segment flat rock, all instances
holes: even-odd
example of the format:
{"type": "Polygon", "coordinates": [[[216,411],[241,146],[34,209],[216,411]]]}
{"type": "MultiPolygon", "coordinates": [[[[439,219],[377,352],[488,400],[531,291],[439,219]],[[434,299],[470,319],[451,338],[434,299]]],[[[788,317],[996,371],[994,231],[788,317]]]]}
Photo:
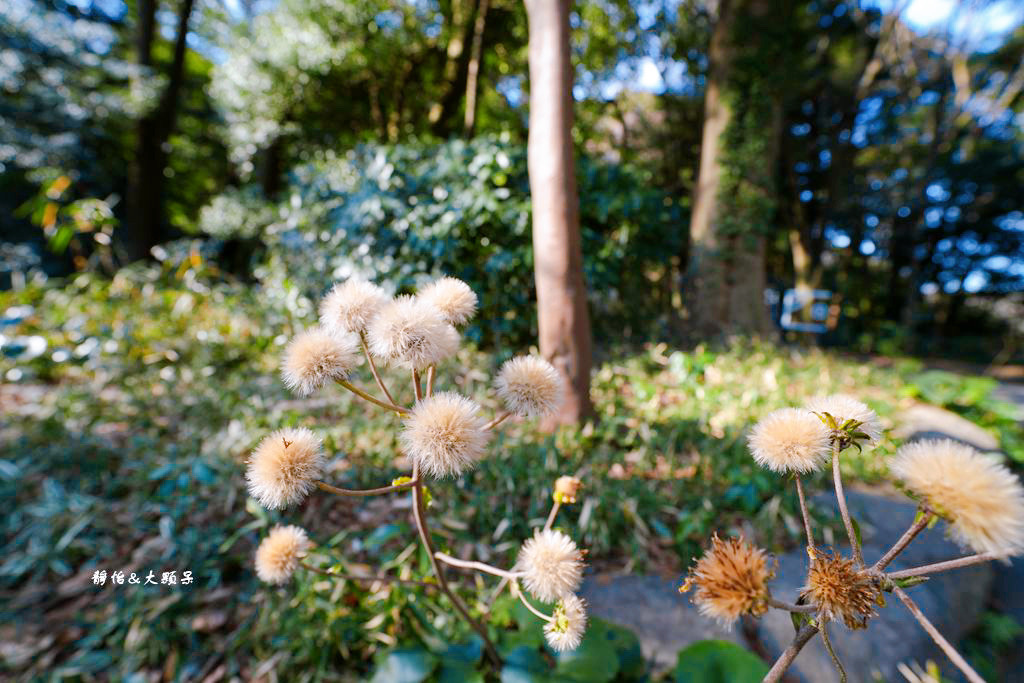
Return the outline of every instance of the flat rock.
{"type": "Polygon", "coordinates": [[[896,428],[893,435],[906,441],[947,438],[962,442],[982,451],[1000,451],[1000,445],[998,439],[988,431],[955,413],[933,405],[918,404],[898,414],[895,418],[896,428]]]}
{"type": "Polygon", "coordinates": [[[726,630],[714,621],[700,614],[687,597],[678,593],[679,581],[654,576],[601,574],[586,578],[579,593],[587,601],[589,613],[630,629],[638,636],[645,656],[655,672],[664,672],[675,666],[679,650],[694,642],[707,639],[728,640],[747,647],[738,629],[726,630]]]}
{"type": "MultiPolygon", "coordinates": [[[[847,670],[850,681],[905,680],[896,667],[900,663],[935,661],[946,669],[944,673],[952,680],[957,680],[955,673],[947,669],[945,656],[895,597],[886,595],[887,606],[879,609],[866,630],[852,631],[841,624],[830,624],[829,634],[837,654],[847,670]]],[[[948,639],[955,643],[974,627],[986,604],[993,581],[992,565],[981,565],[936,575],[926,583],[906,590],[924,613],[948,639]]],[[[847,499],[851,514],[861,525],[865,559],[869,564],[882,555],[913,521],[916,508],[912,503],[861,492],[847,491],[847,499]]],[[[966,553],[945,537],[941,524],[925,531],[889,566],[894,570],[956,558],[966,553]]],[[[818,636],[799,655],[792,670],[798,680],[817,683],[838,680],[838,676],[821,640],[818,636]]],[[[772,584],[774,596],[794,602],[805,579],[808,562],[805,550],[799,549],[779,557],[777,578],[772,584]]],[[[759,621],[758,635],[765,648],[774,656],[781,652],[793,637],[794,629],[788,614],[773,610],[759,621]]],[[[834,496],[819,495],[813,499],[819,506],[836,508],[834,496]]]]}

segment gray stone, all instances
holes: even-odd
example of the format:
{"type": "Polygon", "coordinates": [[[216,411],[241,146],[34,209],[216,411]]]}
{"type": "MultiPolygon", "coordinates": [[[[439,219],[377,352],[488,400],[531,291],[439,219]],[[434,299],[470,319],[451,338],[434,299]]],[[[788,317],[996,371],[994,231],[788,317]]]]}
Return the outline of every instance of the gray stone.
{"type": "Polygon", "coordinates": [[[972,446],[980,451],[1000,451],[1000,445],[998,439],[988,431],[953,412],[932,405],[918,404],[898,414],[894,420],[897,426],[894,432],[895,436],[906,441],[925,439],[949,438],[972,446]]]}
{"type": "Polygon", "coordinates": [[[645,657],[657,674],[675,667],[678,652],[689,644],[703,639],[724,639],[747,647],[738,629],[727,630],[698,612],[687,597],[678,593],[679,581],[653,576],[603,574],[589,577],[584,582],[579,594],[587,601],[589,613],[630,629],[638,635],[645,657]]]}
{"type": "MultiPolygon", "coordinates": [[[[852,631],[841,624],[833,624],[828,628],[832,643],[852,682],[882,680],[904,680],[896,668],[899,663],[934,661],[943,666],[951,680],[957,680],[956,675],[945,667],[947,659],[895,596],[886,596],[887,603],[870,622],[866,630],[852,631]]],[[[927,583],[906,590],[941,633],[955,643],[974,627],[988,599],[993,578],[992,565],[980,565],[933,576],[927,583]]],[[[847,491],[848,507],[861,526],[866,563],[873,563],[896,541],[913,521],[916,507],[911,503],[860,492],[847,491]]],[[[890,565],[891,569],[907,568],[954,558],[965,554],[956,544],[944,537],[941,525],[925,531],[890,565]]],[[[795,601],[805,580],[808,561],[805,550],[799,549],[780,557],[777,578],[772,584],[773,595],[785,601],[795,601]]],[[[816,683],[839,680],[820,638],[816,637],[799,655],[791,671],[801,680],[816,683]]],[[[760,620],[758,636],[768,652],[775,656],[783,650],[793,637],[794,629],[788,614],[774,610],[760,620]]],[[[835,508],[835,496],[818,495],[813,499],[819,506],[835,508]]],[[[849,547],[840,547],[848,555],[849,547]]]]}
{"type": "Polygon", "coordinates": [[[1003,382],[995,389],[990,393],[990,397],[1016,405],[1017,420],[1024,423],[1024,383],[1016,382],[1015,383],[1003,382]]]}

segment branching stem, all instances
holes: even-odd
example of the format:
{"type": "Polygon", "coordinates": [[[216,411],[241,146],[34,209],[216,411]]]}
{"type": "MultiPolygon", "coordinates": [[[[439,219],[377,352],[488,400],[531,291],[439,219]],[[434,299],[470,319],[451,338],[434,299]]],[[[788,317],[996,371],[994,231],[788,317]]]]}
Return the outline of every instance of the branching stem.
{"type": "Polygon", "coordinates": [[[501,424],[504,421],[511,416],[510,412],[505,411],[498,415],[485,425],[484,428],[486,430],[490,430],[501,424]]]}
{"type": "MultiPolygon", "coordinates": [[[[413,511],[414,519],[420,539],[427,553],[432,570],[438,582],[438,588],[447,596],[461,616],[482,639],[487,656],[491,661],[493,665],[500,668],[502,664],[501,658],[489,637],[486,628],[470,615],[468,609],[461,599],[450,589],[446,580],[443,569],[435,556],[435,550],[425,518],[424,509],[423,489],[418,464],[414,462],[413,469],[413,511]]],[[[414,383],[418,388],[418,376],[414,369],[413,373],[414,383]]]]}
{"type": "Polygon", "coordinates": [[[530,612],[547,622],[551,622],[553,620],[553,616],[546,615],[529,602],[517,581],[513,579],[511,582],[511,590],[519,599],[530,612]]]}
{"type": "Polygon", "coordinates": [[[812,614],[817,612],[817,608],[813,605],[798,605],[781,601],[771,597],[769,597],[767,603],[769,606],[793,613],[797,613],[812,614]]]}
{"type": "Polygon", "coordinates": [[[858,566],[863,566],[863,559],[859,542],[848,509],[843,487],[840,469],[840,446],[838,440],[834,440],[833,445],[832,461],[835,489],[839,508],[853,552],[854,563],[858,566]]]}
{"type": "Polygon", "coordinates": [[[809,554],[813,556],[815,548],[809,513],[801,478],[799,474],[795,474],[795,479],[801,513],[807,539],[807,546],[809,554]]]}
{"type": "Polygon", "coordinates": [[[903,603],[929,635],[943,651],[954,665],[962,672],[971,683],[984,683],[984,679],[969,665],[959,653],[941,634],[927,618],[915,603],[904,590],[896,586],[892,591],[903,603]]]}
{"type": "Polygon", "coordinates": [[[847,683],[847,674],[842,664],[834,650],[827,633],[827,625],[824,620],[820,619],[821,623],[820,631],[824,645],[839,675],[840,683],[847,683]]]}
{"type": "Polygon", "coordinates": [[[952,570],[983,563],[1008,557],[1012,553],[1008,551],[1001,553],[988,552],[937,563],[907,569],[889,573],[887,577],[891,579],[899,579],[938,573],[944,571],[952,570]]]}
{"type": "Polygon", "coordinates": [[[928,510],[923,510],[921,515],[904,533],[897,541],[875,564],[872,569],[876,571],[882,571],[899,555],[930,522],[934,514],[928,510]]]}
{"type": "Polygon", "coordinates": [[[818,633],[817,627],[808,624],[802,627],[788,647],[783,652],[776,661],[763,679],[762,683],[778,683],[782,678],[804,646],[818,633]]]}
{"type": "Polygon", "coordinates": [[[561,505],[559,501],[555,500],[553,503],[552,507],[544,525],[543,530],[546,531],[550,530],[556,518],[559,511],[561,505]]]}
{"type": "Polygon", "coordinates": [[[368,347],[364,332],[360,332],[360,342],[372,374],[378,386],[391,404],[397,406],[396,402],[388,390],[381,377],[368,347]]]}
{"type": "Polygon", "coordinates": [[[470,569],[479,571],[508,579],[514,579],[523,575],[521,572],[513,572],[501,569],[482,562],[463,560],[453,557],[445,553],[437,551],[433,554],[437,559],[451,566],[466,569],[470,569]]]}
{"type": "Polygon", "coordinates": [[[409,414],[408,410],[400,406],[382,401],[376,398],[362,390],[356,387],[346,380],[337,380],[339,384],[353,393],[367,401],[391,411],[404,415],[409,414]]]}
{"type": "Polygon", "coordinates": [[[363,497],[383,494],[410,489],[414,487],[419,481],[414,480],[404,483],[390,486],[371,489],[358,490],[354,490],[338,488],[321,481],[316,482],[317,487],[327,492],[342,496],[355,497],[363,497]]]}

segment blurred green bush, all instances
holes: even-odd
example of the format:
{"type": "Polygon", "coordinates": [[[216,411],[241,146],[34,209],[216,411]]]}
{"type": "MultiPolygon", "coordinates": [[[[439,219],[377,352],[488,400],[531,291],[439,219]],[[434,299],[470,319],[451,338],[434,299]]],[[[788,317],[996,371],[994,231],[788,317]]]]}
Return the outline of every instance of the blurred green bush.
{"type": "MultiPolygon", "coordinates": [[[[357,274],[410,290],[419,280],[441,272],[466,280],[481,297],[481,314],[466,335],[484,345],[523,348],[535,339],[535,328],[529,187],[524,146],[510,142],[508,136],[492,136],[434,144],[364,145],[341,156],[329,155],[292,171],[290,186],[279,203],[266,202],[251,187],[229,191],[217,198],[201,212],[200,227],[207,233],[223,239],[262,243],[253,267],[261,282],[289,282],[309,296],[318,297],[335,281],[357,274]]],[[[581,158],[578,173],[584,261],[596,336],[616,342],[643,337],[664,323],[670,307],[672,264],[684,245],[686,218],[679,200],[656,188],[641,171],[581,158]]]]}

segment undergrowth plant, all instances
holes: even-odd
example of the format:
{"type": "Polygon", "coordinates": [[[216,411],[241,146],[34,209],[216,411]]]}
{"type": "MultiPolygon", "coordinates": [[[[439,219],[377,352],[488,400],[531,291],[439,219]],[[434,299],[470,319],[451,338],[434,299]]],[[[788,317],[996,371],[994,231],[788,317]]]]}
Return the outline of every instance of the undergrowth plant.
{"type": "Polygon", "coordinates": [[[325,545],[319,551],[304,529],[293,525],[274,527],[258,547],[254,561],[259,578],[273,585],[285,584],[300,570],[324,575],[338,581],[402,583],[443,593],[482,641],[486,655],[495,666],[502,661],[486,630],[448,583],[446,567],[482,572],[502,579],[495,596],[506,589],[544,623],[544,636],[551,649],[563,653],[579,646],[588,622],[584,602],[575,594],[582,580],[584,554],[567,534],[552,528],[561,505],[575,502],[581,480],[563,475],[554,484],[553,505],[544,525],[522,544],[514,567],[507,569],[437,551],[428,520],[432,494],[426,483],[462,475],[484,457],[493,432],[508,419],[551,416],[559,407],[564,391],[562,377],[550,363],[536,356],[519,356],[503,364],[492,386],[507,408],[487,421],[475,401],[454,391],[436,391],[438,364],[455,356],[461,340],[456,326],[464,326],[477,310],[477,296],[464,282],[446,276],[420,289],[416,296],[389,297],[377,284],[355,279],[336,285],[320,303],[320,324],[293,337],[282,361],[282,380],[297,394],[305,397],[333,382],[393,416],[401,449],[411,464],[411,472],[377,488],[361,490],[340,489],[325,480],[328,464],[320,438],[307,428],[283,428],[263,438],[249,459],[246,475],[249,493],[268,510],[300,505],[314,490],[346,498],[409,493],[413,520],[421,546],[429,561],[431,576],[412,576],[411,563],[398,574],[357,575],[341,573],[339,564],[331,562],[325,545]],[[378,369],[378,364],[404,367],[409,375],[414,403],[403,406],[390,391],[378,369]],[[355,384],[354,372],[364,364],[377,388],[372,391],[355,384]],[[527,595],[555,606],[549,615],[530,601],[527,595]]]}
{"type": "Polygon", "coordinates": [[[790,474],[796,486],[806,535],[809,566],[804,586],[795,602],[788,603],[773,597],[769,585],[774,570],[766,552],[742,538],[723,540],[714,535],[710,549],[695,563],[679,591],[684,593],[695,587],[694,601],[703,614],[730,625],[743,615],[761,616],[771,608],[790,611],[797,634],[763,679],[768,682],[780,681],[803,647],[819,633],[842,681],[846,681],[846,672],[830,642],[827,630],[838,622],[850,629],[865,629],[877,614],[875,608],[885,605],[885,594],[893,594],[971,683],[983,683],[983,679],[925,616],[907,591],[936,573],[1006,558],[1024,552],[1024,488],[1018,478],[996,459],[952,440],[924,440],[904,445],[889,466],[904,490],[919,503],[912,526],[879,558],[870,564],[863,556],[858,525],[847,508],[839,462],[847,448],[862,449],[879,439],[881,428],[877,415],[863,403],[845,395],[815,398],[802,408],[785,408],[771,413],[754,426],[749,439],[749,448],[757,464],[781,474],[790,474]],[[815,543],[801,476],[830,465],[836,498],[850,548],[849,556],[815,543]],[[896,571],[886,569],[921,531],[942,519],[947,520],[952,537],[975,553],[943,562],[896,571]]]}

